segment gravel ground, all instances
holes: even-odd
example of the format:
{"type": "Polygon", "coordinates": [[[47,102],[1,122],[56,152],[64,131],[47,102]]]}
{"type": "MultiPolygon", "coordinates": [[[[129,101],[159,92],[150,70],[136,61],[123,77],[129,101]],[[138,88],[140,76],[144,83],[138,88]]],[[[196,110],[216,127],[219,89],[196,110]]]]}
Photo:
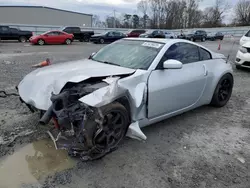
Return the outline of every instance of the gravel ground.
{"type": "MultiPolygon", "coordinates": [[[[143,129],[148,138],[145,142],[141,142],[126,138],[121,145],[118,150],[97,161],[84,163],[78,162],[73,168],[56,173],[40,180],[35,184],[26,183],[23,187],[64,188],[92,187],[99,188],[128,188],[132,187],[143,188],[181,187],[208,188],[246,188],[250,187],[250,122],[248,114],[250,109],[249,87],[250,79],[249,70],[235,70],[235,84],[232,97],[227,106],[219,109],[206,106],[175,117],[143,129]]],[[[88,57],[92,53],[103,46],[87,43],[75,43],[70,46],[55,45],[51,46],[31,46],[27,44],[13,43],[0,43],[0,89],[9,92],[15,92],[14,88],[23,77],[32,70],[31,66],[50,57],[52,63],[56,63],[88,57]]],[[[27,108],[14,96],[0,99],[0,157],[0,161],[7,158],[19,148],[28,143],[47,137],[44,133],[44,127],[37,126],[38,114],[31,114],[27,108]]],[[[238,42],[234,46],[232,41],[222,41],[220,53],[226,55],[230,54],[230,60],[233,62],[238,48],[238,42]]],[[[203,45],[215,51],[218,46],[218,42],[204,42],[203,45]]]]}

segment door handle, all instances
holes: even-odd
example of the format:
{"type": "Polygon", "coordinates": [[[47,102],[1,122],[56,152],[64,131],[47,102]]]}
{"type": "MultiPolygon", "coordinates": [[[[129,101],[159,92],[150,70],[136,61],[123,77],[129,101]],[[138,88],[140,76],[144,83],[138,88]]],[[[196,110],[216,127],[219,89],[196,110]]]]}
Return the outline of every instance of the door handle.
{"type": "Polygon", "coordinates": [[[203,64],[204,72],[204,76],[207,76],[208,74],[208,72],[205,64],[203,64]]]}

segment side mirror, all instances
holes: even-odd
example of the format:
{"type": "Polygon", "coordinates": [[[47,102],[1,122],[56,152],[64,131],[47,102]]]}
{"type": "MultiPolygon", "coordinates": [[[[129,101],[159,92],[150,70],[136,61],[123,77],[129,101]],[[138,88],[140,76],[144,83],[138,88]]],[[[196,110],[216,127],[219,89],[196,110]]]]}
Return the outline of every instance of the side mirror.
{"type": "Polygon", "coordinates": [[[163,63],[163,68],[166,69],[181,69],[183,65],[180,61],[171,59],[167,60],[163,63]]]}
{"type": "Polygon", "coordinates": [[[92,58],[96,53],[97,52],[93,52],[89,57],[88,59],[92,59],[92,58]]]}

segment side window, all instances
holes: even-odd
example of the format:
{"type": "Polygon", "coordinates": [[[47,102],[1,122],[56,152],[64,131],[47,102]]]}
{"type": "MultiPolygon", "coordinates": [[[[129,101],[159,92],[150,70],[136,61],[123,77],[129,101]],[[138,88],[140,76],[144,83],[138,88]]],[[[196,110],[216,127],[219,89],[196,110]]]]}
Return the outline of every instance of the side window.
{"type": "Polygon", "coordinates": [[[211,58],[211,54],[209,52],[202,48],[199,48],[200,52],[200,60],[202,61],[206,60],[210,60],[211,58]]]}
{"type": "Polygon", "coordinates": [[[158,31],[152,31],[154,32],[151,34],[156,35],[158,34],[158,31]]]}
{"type": "Polygon", "coordinates": [[[121,33],[117,32],[114,32],[114,36],[121,36],[121,33]]]}
{"type": "Polygon", "coordinates": [[[50,32],[46,34],[50,36],[55,36],[59,35],[59,32],[50,32]]]}
{"type": "Polygon", "coordinates": [[[195,62],[200,61],[199,54],[199,50],[197,46],[191,44],[185,43],[177,43],[175,44],[174,44],[168,49],[164,55],[164,56],[161,61],[162,63],[167,60],[170,59],[178,60],[184,64],[192,63],[195,62]]]}
{"type": "Polygon", "coordinates": [[[8,30],[8,27],[2,27],[2,31],[5,32],[9,31],[8,30]]]}
{"type": "Polygon", "coordinates": [[[110,32],[109,31],[108,36],[113,37],[114,36],[114,32],[110,32]]]}

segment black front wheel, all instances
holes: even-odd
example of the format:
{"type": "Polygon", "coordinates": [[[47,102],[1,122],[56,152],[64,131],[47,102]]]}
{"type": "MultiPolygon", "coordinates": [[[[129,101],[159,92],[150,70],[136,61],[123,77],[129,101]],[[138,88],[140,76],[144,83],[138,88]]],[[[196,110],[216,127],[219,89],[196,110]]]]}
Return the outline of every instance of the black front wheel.
{"type": "Polygon", "coordinates": [[[93,136],[93,142],[95,150],[91,150],[93,151],[89,153],[83,153],[81,154],[81,158],[83,161],[99,159],[103,157],[107,154],[115,150],[126,134],[130,121],[129,114],[126,108],[121,104],[117,102],[116,102],[109,104],[100,108],[100,112],[99,111],[95,118],[99,119],[96,131],[93,136]],[[101,112],[102,115],[99,114],[101,112]]]}
{"type": "Polygon", "coordinates": [[[225,106],[231,97],[233,87],[234,83],[233,76],[230,74],[225,74],[220,80],[217,85],[216,90],[215,88],[214,94],[212,99],[211,104],[212,105],[216,107],[221,107],[225,106]]]}

